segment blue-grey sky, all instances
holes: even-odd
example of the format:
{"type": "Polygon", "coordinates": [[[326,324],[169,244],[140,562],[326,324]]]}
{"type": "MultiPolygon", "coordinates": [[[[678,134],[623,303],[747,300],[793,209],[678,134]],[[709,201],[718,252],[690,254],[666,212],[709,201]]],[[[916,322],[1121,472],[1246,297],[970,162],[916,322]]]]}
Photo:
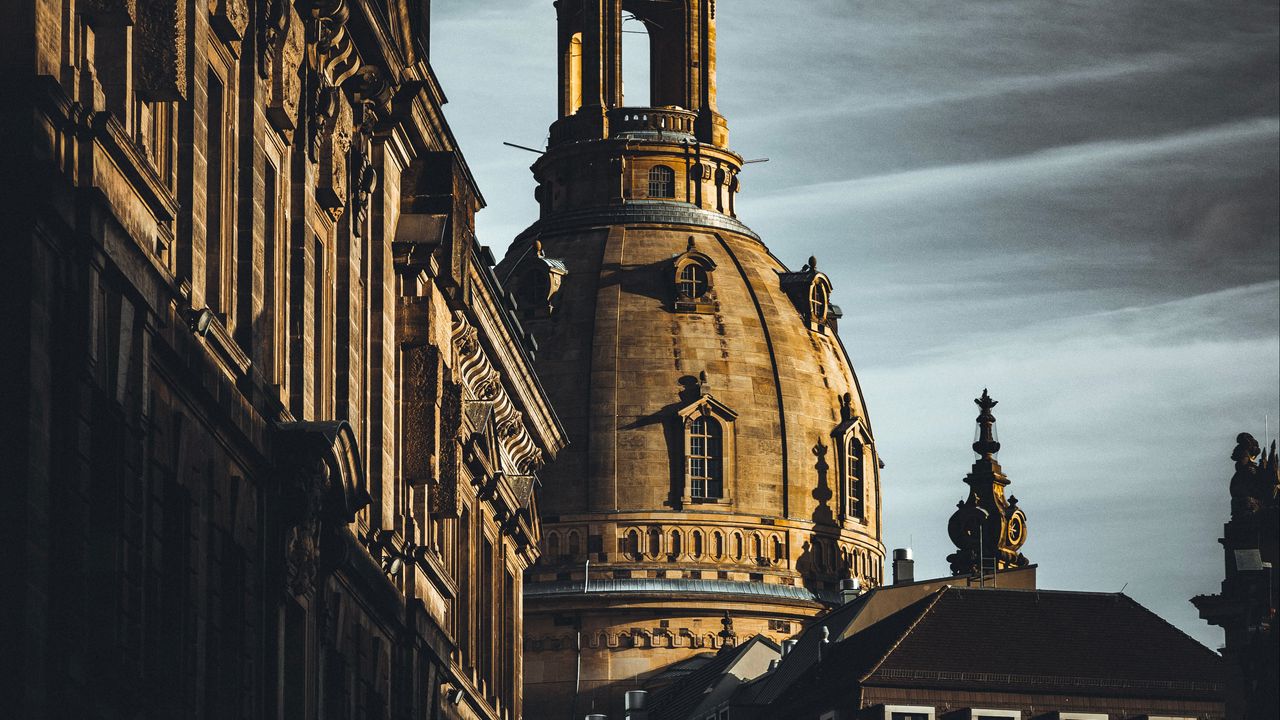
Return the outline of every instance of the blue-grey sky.
{"type": "MultiPolygon", "coordinates": [[[[1012,0],[990,1],[724,0],[719,6],[719,95],[734,149],[746,157],[772,158],[743,172],[738,212],[785,262],[797,268],[812,253],[834,282],[834,299],[846,312],[840,330],[862,384],[882,456],[886,546],[914,546],[918,578],[946,575],[947,519],[965,490],[977,397],[986,386],[995,398],[1004,466],[1030,522],[1026,554],[1040,565],[1041,587],[1125,592],[1212,648],[1222,635],[1198,619],[1188,597],[1217,591],[1222,572],[1220,525],[1228,519],[1229,455],[1240,430],[1263,436],[1266,415],[1274,438],[1280,408],[1280,95],[1277,5],[1273,0],[1223,3],[1204,0],[1012,0]]],[[[503,140],[541,148],[556,108],[555,17],[550,0],[435,0],[432,60],[451,103],[445,109],[489,205],[478,217],[480,238],[498,253],[537,216],[527,153],[501,146],[503,140]]]]}

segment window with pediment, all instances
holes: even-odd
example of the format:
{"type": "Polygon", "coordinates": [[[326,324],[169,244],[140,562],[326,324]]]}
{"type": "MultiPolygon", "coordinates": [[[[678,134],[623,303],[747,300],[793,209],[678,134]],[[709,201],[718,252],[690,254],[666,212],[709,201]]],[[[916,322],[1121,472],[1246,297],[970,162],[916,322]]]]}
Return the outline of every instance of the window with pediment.
{"type": "Polygon", "coordinates": [[[840,399],[840,413],[842,420],[832,432],[833,444],[838,450],[837,456],[840,497],[839,507],[842,521],[868,522],[869,514],[876,505],[876,497],[869,497],[869,489],[874,490],[876,468],[875,454],[868,427],[854,408],[852,393],[845,392],[840,399]]]}
{"type": "Polygon", "coordinates": [[[736,413],[705,392],[705,379],[696,385],[698,395],[676,414],[683,427],[683,477],[678,479],[681,485],[680,495],[684,504],[713,503],[727,503],[731,496],[734,462],[734,423],[736,413]]]}

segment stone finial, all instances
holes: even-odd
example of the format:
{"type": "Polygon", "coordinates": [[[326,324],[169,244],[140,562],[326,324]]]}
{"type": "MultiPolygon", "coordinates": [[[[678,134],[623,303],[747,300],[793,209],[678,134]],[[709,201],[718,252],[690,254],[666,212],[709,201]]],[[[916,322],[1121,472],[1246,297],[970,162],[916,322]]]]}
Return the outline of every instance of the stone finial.
{"type": "Polygon", "coordinates": [[[725,611],[721,620],[722,630],[718,633],[719,637],[723,638],[727,644],[736,639],[736,634],[733,625],[733,621],[728,612],[729,611],[725,611]]]}
{"type": "Polygon", "coordinates": [[[698,391],[699,397],[706,396],[709,392],[709,382],[705,370],[699,372],[698,383],[698,391]]]}
{"type": "Polygon", "coordinates": [[[840,411],[842,421],[848,421],[853,417],[852,400],[852,395],[850,392],[846,392],[840,397],[841,403],[840,411]]]}
{"type": "Polygon", "coordinates": [[[981,409],[980,413],[976,420],[980,429],[979,439],[972,444],[973,450],[985,458],[989,458],[1000,450],[1000,444],[995,438],[995,433],[994,429],[995,419],[991,411],[999,402],[990,397],[985,387],[982,396],[974,401],[981,409]]]}
{"type": "Polygon", "coordinates": [[[817,263],[816,256],[812,255],[808,258],[808,266],[809,270],[813,271],[817,271],[817,263]]]}
{"type": "Polygon", "coordinates": [[[691,235],[688,238],[686,252],[693,252],[695,249],[695,237],[691,235]]]}
{"type": "Polygon", "coordinates": [[[535,240],[533,244],[533,249],[537,257],[541,258],[544,257],[544,251],[543,246],[540,240],[535,240]]]}

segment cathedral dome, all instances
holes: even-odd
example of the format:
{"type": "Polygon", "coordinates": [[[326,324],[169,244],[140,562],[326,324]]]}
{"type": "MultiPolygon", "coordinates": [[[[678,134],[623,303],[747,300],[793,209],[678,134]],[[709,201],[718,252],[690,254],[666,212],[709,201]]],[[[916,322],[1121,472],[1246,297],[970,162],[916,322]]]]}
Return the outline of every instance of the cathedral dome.
{"type": "Polygon", "coordinates": [[[707,226],[708,211],[671,205],[669,222],[633,222],[602,227],[583,218],[547,217],[516,241],[499,271],[517,294],[520,315],[541,346],[534,364],[572,440],[555,464],[543,470],[541,500],[546,522],[546,568],[591,559],[630,568],[652,562],[669,567],[748,570],[754,581],[811,588],[816,599],[835,589],[838,579],[853,576],[871,584],[880,581],[878,460],[857,380],[836,330],[839,310],[830,304],[831,283],[812,260],[798,272],[789,271],[749,230],[707,226]]]}
{"type": "Polygon", "coordinates": [[[513,295],[514,312],[538,344],[534,367],[569,436],[569,444],[541,474],[542,559],[525,576],[523,680],[527,713],[537,718],[588,707],[622,714],[624,693],[678,672],[691,657],[760,634],[780,642],[854,588],[878,585],[882,579],[879,461],[861,392],[836,328],[840,313],[831,303],[832,284],[813,258],[798,271],[789,270],[736,215],[743,159],[728,148],[728,125],[716,108],[716,3],[561,0],[558,5],[561,94],[559,119],[551,126],[549,147],[532,166],[541,218],[513,242],[495,273],[513,295]],[[653,54],[648,108],[623,103],[620,49],[624,14],[644,24],[653,54]]]}

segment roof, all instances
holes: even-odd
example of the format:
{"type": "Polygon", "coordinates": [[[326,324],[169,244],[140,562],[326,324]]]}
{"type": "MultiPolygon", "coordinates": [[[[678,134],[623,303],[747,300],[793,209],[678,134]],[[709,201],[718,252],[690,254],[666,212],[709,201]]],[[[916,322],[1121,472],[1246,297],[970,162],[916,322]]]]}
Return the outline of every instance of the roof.
{"type": "MultiPolygon", "coordinates": [[[[742,581],[672,578],[644,578],[598,579],[592,577],[589,582],[588,593],[592,595],[611,592],[634,593],[639,592],[705,594],[721,597],[728,596],[748,596],[807,602],[820,602],[820,596],[804,587],[751,581],[742,581]]],[[[579,581],[526,582],[524,593],[526,597],[583,593],[583,583],[579,581]]]]}
{"type": "Polygon", "coordinates": [[[762,644],[777,654],[779,647],[764,635],[757,635],[737,646],[724,648],[701,667],[676,682],[654,693],[648,706],[650,720],[684,720],[696,711],[707,710],[699,707],[730,671],[735,663],[745,655],[753,645],[762,644]]]}
{"type": "Polygon", "coordinates": [[[1222,695],[1223,669],[1222,658],[1123,594],[946,587],[909,605],[831,648],[819,667],[811,667],[784,692],[794,702],[805,697],[830,698],[826,689],[880,686],[1007,692],[1069,693],[1096,696],[1216,700],[1222,695]]]}

